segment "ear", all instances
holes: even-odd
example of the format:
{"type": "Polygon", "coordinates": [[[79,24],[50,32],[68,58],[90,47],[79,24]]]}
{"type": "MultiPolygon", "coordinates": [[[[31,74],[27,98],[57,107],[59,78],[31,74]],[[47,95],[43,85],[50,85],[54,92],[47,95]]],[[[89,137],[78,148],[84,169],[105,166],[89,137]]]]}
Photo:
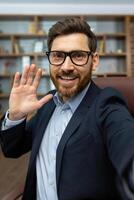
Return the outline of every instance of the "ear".
{"type": "Polygon", "coordinates": [[[96,51],[92,56],[92,71],[96,71],[97,67],[99,63],[99,55],[96,51]]]}

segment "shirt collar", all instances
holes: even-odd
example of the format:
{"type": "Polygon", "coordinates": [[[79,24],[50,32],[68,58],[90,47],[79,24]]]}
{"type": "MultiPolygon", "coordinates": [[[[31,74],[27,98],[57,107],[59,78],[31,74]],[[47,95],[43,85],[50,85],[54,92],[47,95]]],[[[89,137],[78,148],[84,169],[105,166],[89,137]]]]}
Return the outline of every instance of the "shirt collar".
{"type": "Polygon", "coordinates": [[[68,108],[69,107],[73,113],[74,113],[77,108],[84,97],[91,83],[90,81],[89,84],[80,92],[75,96],[71,98],[71,99],[64,103],[61,99],[57,91],[53,97],[54,102],[56,105],[57,106],[64,106],[64,108],[68,108]]]}

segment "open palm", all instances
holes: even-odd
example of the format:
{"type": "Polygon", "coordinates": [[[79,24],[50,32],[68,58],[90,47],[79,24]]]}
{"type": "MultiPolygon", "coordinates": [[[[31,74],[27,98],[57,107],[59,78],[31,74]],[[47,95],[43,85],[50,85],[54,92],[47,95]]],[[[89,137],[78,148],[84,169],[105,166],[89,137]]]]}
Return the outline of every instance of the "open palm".
{"type": "Polygon", "coordinates": [[[47,95],[41,99],[39,101],[37,98],[37,89],[41,78],[42,72],[42,70],[41,69],[37,69],[35,65],[33,64],[30,66],[26,66],[24,71],[21,76],[19,72],[16,73],[14,79],[13,85],[10,96],[9,103],[9,118],[12,120],[18,120],[24,117],[38,109],[44,104],[49,101],[52,97],[52,95],[47,95]]]}

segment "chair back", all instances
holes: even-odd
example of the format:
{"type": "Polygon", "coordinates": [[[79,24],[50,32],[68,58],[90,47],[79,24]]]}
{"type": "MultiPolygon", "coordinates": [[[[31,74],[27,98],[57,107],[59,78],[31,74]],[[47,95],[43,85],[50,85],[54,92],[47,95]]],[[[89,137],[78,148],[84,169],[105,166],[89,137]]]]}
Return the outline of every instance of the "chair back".
{"type": "Polygon", "coordinates": [[[110,87],[108,86],[116,88],[118,90],[122,93],[125,98],[128,105],[129,110],[132,115],[134,116],[134,77],[97,77],[99,78],[94,78],[93,81],[101,88],[110,87]]]}

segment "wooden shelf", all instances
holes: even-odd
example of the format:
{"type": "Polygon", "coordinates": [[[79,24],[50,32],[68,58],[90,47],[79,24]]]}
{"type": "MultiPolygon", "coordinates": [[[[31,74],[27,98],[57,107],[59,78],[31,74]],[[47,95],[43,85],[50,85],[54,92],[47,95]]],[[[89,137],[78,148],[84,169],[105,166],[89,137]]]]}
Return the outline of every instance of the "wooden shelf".
{"type": "Polygon", "coordinates": [[[45,54],[41,53],[35,53],[31,52],[33,53],[17,53],[19,54],[15,53],[11,53],[7,54],[9,53],[4,54],[0,54],[0,57],[3,58],[17,57],[29,56],[30,57],[38,56],[42,57],[47,56],[45,54]]]}
{"type": "MultiPolygon", "coordinates": [[[[64,15],[60,15],[56,14],[52,15],[33,15],[0,15],[0,20],[2,24],[6,23],[6,28],[1,26],[0,29],[0,62],[1,60],[0,71],[2,72],[7,63],[10,74],[4,74],[0,73],[1,83],[5,84],[6,78],[7,79],[13,78],[15,71],[20,71],[24,63],[25,65],[25,59],[29,60],[29,63],[35,63],[39,67],[45,67],[49,64],[46,60],[46,56],[43,52],[46,47],[49,25],[51,26],[54,22],[65,17],[64,15]],[[34,52],[35,50],[35,45],[38,40],[43,42],[43,46],[42,50],[38,53],[34,52]],[[34,30],[30,29],[33,22],[35,25],[34,30]],[[9,23],[9,30],[8,28],[7,23],[9,23]]],[[[86,19],[94,30],[97,37],[98,43],[98,49],[100,56],[100,60],[103,62],[99,65],[105,67],[100,69],[100,73],[93,73],[93,76],[99,77],[116,76],[134,76],[134,41],[133,37],[134,33],[134,16],[114,15],[87,15],[80,16],[86,19]],[[116,71],[125,71],[122,73],[114,73],[110,72],[106,73],[101,73],[104,71],[108,71],[113,69],[109,67],[114,65],[113,70],[116,71]]],[[[43,80],[48,81],[46,86],[50,87],[49,74],[42,74],[43,80]]],[[[9,97],[9,94],[4,93],[0,95],[0,99],[4,99],[4,101],[7,101],[9,97]]],[[[37,95],[41,97],[45,95],[43,91],[37,95]]],[[[5,85],[1,88],[3,92],[5,85]]],[[[9,83],[11,87],[12,79],[9,83]]],[[[74,16],[72,13],[70,16],[74,16]]]]}
{"type": "MultiPolygon", "coordinates": [[[[9,95],[11,94],[0,94],[0,99],[4,99],[9,98],[9,95]]],[[[43,93],[38,93],[37,96],[42,97],[40,96],[45,96],[45,93],[41,92],[43,93]]]]}
{"type": "Polygon", "coordinates": [[[13,76],[15,74],[4,74],[0,73],[0,78],[9,78],[13,76]]]}
{"type": "Polygon", "coordinates": [[[97,34],[95,35],[99,38],[107,37],[108,38],[122,38],[126,37],[126,34],[124,32],[120,32],[118,33],[103,33],[97,34]]]}
{"type": "Polygon", "coordinates": [[[9,98],[9,94],[1,93],[0,94],[0,98],[9,98]]]}
{"type": "Polygon", "coordinates": [[[125,73],[93,73],[93,76],[100,77],[120,77],[121,76],[126,77],[127,75],[127,73],[123,72],[125,73]]]}
{"type": "Polygon", "coordinates": [[[101,53],[99,54],[101,58],[102,57],[124,57],[128,54],[124,53],[116,53],[112,52],[114,53],[101,53]]]}
{"type": "MultiPolygon", "coordinates": [[[[6,58],[11,57],[19,57],[28,56],[32,57],[37,56],[42,57],[46,57],[45,53],[37,53],[31,52],[33,53],[21,53],[15,54],[17,53],[12,53],[6,54],[8,53],[4,54],[0,54],[0,57],[8,57],[6,58]]],[[[124,57],[128,54],[124,53],[116,53],[112,52],[114,53],[100,53],[98,54],[102,57],[124,57]]]]}
{"type": "Polygon", "coordinates": [[[13,38],[18,39],[29,39],[40,38],[44,38],[42,39],[47,38],[47,36],[44,32],[44,34],[40,34],[36,33],[37,34],[29,33],[16,33],[18,34],[14,33],[11,34],[7,33],[0,33],[0,39],[9,39],[13,38]]]}

